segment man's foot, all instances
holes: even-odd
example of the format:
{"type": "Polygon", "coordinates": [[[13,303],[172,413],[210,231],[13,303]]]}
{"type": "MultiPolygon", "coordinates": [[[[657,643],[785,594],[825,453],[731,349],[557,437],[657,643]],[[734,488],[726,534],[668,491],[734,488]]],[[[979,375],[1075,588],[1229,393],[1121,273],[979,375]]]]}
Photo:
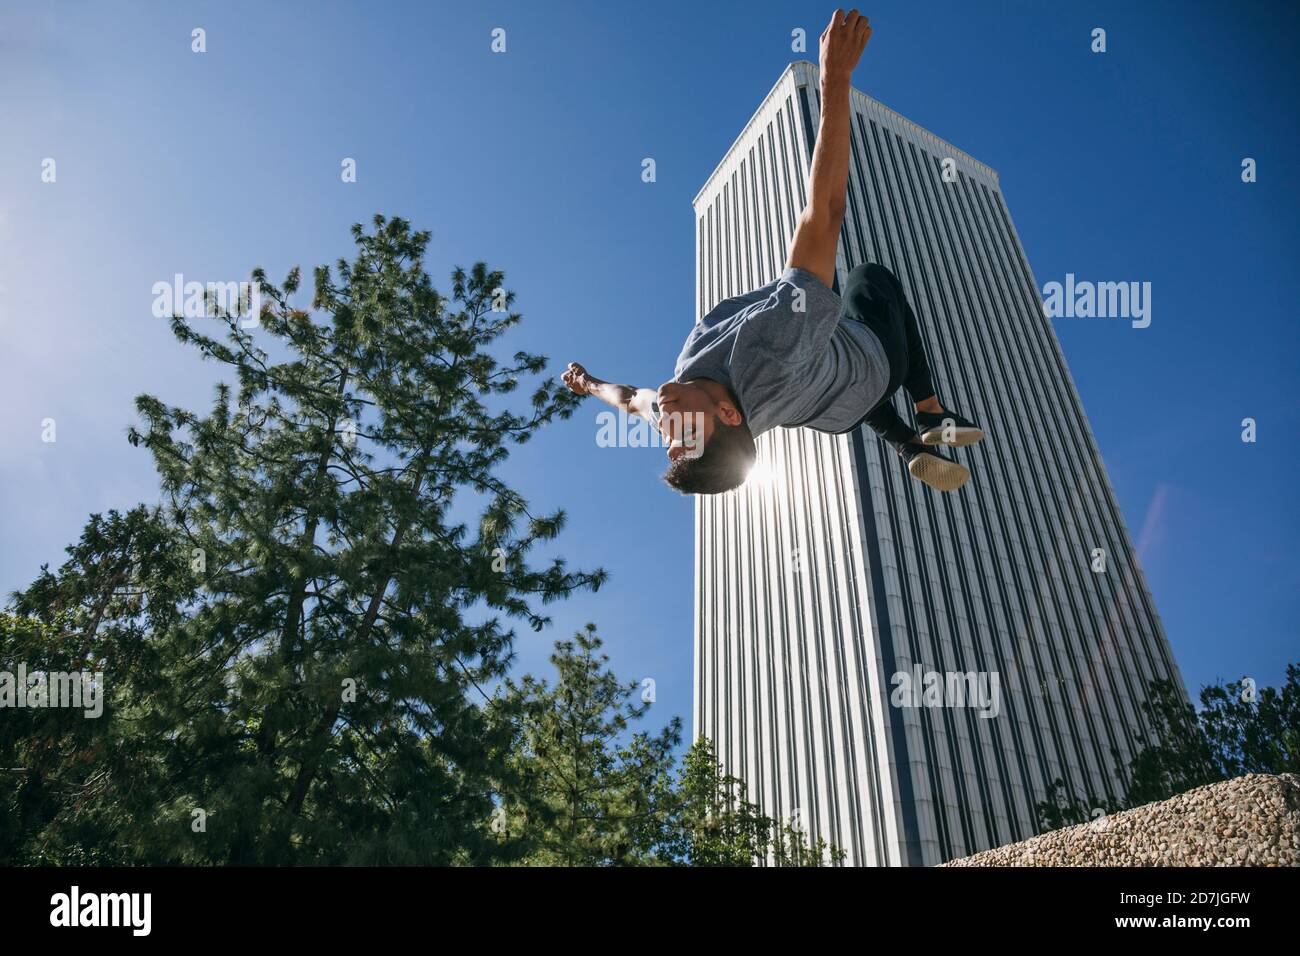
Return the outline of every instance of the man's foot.
{"type": "Polygon", "coordinates": [[[917,411],[915,414],[917,429],[921,442],[927,445],[945,444],[952,446],[965,446],[977,442],[985,437],[985,432],[978,426],[951,410],[946,410],[936,413],[917,411]]]}
{"type": "Polygon", "coordinates": [[[945,457],[938,449],[915,442],[895,444],[895,449],[906,462],[909,474],[938,491],[953,491],[965,483],[970,477],[969,469],[959,463],[945,457]]]}

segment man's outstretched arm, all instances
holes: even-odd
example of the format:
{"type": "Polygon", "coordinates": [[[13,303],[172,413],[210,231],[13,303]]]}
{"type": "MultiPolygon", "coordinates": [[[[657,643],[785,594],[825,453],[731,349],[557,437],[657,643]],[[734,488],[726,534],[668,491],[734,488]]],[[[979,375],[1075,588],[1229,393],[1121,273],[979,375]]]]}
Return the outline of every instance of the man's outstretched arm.
{"type": "Polygon", "coordinates": [[[846,15],[837,8],[820,39],[821,119],[811,164],[809,198],[793,239],[787,263],[788,267],[801,268],[817,276],[828,287],[833,284],[838,240],[845,213],[849,162],[851,109],[849,96],[851,75],[871,35],[868,18],[853,10],[846,15]]]}
{"type": "Polygon", "coordinates": [[[562,375],[562,380],[569,389],[579,395],[591,395],[600,399],[613,407],[651,422],[655,422],[651,407],[657,398],[656,390],[606,382],[593,376],[582,366],[576,363],[571,363],[562,375]]]}

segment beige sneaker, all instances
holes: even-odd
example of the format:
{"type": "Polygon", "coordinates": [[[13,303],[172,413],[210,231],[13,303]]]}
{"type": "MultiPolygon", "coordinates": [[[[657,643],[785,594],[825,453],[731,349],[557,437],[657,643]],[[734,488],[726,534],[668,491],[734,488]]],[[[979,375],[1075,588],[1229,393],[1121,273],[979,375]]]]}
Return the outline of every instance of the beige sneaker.
{"type": "Polygon", "coordinates": [[[946,492],[955,490],[963,485],[970,477],[970,472],[965,466],[944,456],[937,448],[914,442],[895,445],[896,450],[904,460],[911,475],[936,490],[946,492]]]}

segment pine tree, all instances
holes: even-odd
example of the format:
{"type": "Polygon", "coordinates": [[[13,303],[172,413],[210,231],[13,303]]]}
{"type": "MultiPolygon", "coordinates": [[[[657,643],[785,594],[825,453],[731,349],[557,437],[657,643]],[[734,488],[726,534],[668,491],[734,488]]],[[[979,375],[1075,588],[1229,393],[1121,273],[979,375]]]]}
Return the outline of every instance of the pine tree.
{"type": "Polygon", "coordinates": [[[747,787],[743,780],[725,771],[709,738],[699,737],[685,756],[677,784],[677,811],[670,831],[673,837],[668,850],[676,861],[692,866],[748,866],[763,863],[784,867],[816,867],[839,864],[845,859],[847,853],[819,837],[811,837],[796,820],[776,820],[763,813],[760,807],[747,798],[747,787]]]}
{"type": "Polygon", "coordinates": [[[557,675],[554,686],[528,675],[518,682],[507,680],[492,709],[496,720],[511,730],[507,775],[502,778],[495,827],[504,853],[527,865],[749,866],[765,862],[780,866],[819,866],[844,860],[844,852],[804,833],[793,821],[774,821],[747,799],[744,781],[723,772],[710,741],[702,737],[693,744],[675,776],[673,751],[680,741],[681,721],[674,717],[658,735],[629,731],[633,723],[646,717],[651,705],[633,703],[638,684],[620,682],[610,669],[593,624],[569,641],[558,642],[551,660],[557,675]]]}
{"type": "Polygon", "coordinates": [[[184,626],[185,610],[194,601],[197,585],[189,564],[157,509],[138,507],[125,514],[93,515],[57,575],[43,567],[35,583],[15,597],[15,615],[0,614],[0,669],[92,674],[103,672],[104,711],[95,719],[71,709],[7,709],[0,721],[0,818],[15,825],[0,828],[0,860],[7,863],[126,864],[140,860],[177,859],[174,845],[162,856],[149,846],[151,831],[171,845],[184,839],[180,827],[155,831],[151,823],[169,812],[155,797],[185,766],[192,753],[177,746],[173,678],[176,661],[194,648],[193,636],[184,626]]]}
{"type": "Polygon", "coordinates": [[[657,736],[638,731],[625,740],[631,723],[645,716],[651,704],[633,702],[637,683],[622,684],[609,669],[593,624],[567,641],[557,641],[551,660],[557,674],[554,686],[527,674],[520,681],[508,680],[493,707],[498,726],[508,728],[512,738],[507,774],[502,778],[500,803],[496,815],[501,841],[523,864],[561,866],[654,865],[671,814],[673,749],[680,740],[680,720],[675,716],[657,736]]]}
{"type": "Polygon", "coordinates": [[[678,782],[679,806],[673,830],[676,836],[675,856],[689,866],[747,866],[764,859],[772,843],[773,821],[746,799],[746,786],[739,779],[724,772],[709,738],[698,738],[685,755],[678,782]]]}
{"type": "MultiPolygon", "coordinates": [[[[1048,789],[1046,800],[1036,805],[1040,830],[1050,830],[1094,819],[1098,809],[1110,813],[1167,799],[1198,787],[1252,773],[1300,773],[1300,664],[1287,664],[1287,679],[1281,688],[1248,688],[1245,681],[1216,683],[1202,687],[1199,711],[1189,704],[1169,680],[1150,681],[1142,706],[1145,730],[1132,734],[1135,751],[1125,770],[1117,769],[1117,776],[1125,788],[1115,801],[1090,795],[1084,800],[1070,794],[1063,781],[1057,778],[1048,789]]],[[[1118,768],[1123,768],[1118,753],[1111,754],[1118,768]]]]}
{"type": "Polygon", "coordinates": [[[1249,773],[1300,773],[1300,664],[1290,663],[1285,668],[1286,679],[1280,688],[1265,687],[1256,689],[1244,680],[1212,685],[1202,689],[1200,720],[1213,752],[1217,770],[1226,779],[1249,773]]]}
{"type": "MultiPolygon", "coordinates": [[[[372,232],[354,226],[355,258],[315,270],[314,316],[291,302],[301,282],[296,268],[279,287],[254,272],[263,303],[257,329],[210,302],[221,335],[209,335],[178,315],[171,321],[175,337],[228,370],[205,416],[142,395],[136,405],[143,422],[127,436],[152,452],[163,486],[160,507],[92,518],[66,563],[14,597],[13,611],[57,635],[62,664],[102,664],[109,701],[104,717],[73,733],[48,714],[34,714],[22,785],[45,825],[11,853],[62,861],[88,852],[123,862],[285,863],[446,863],[490,859],[500,845],[484,827],[505,746],[479,703],[512,662],[513,621],[544,627],[540,605],[601,584],[603,572],[571,572],[561,560],[530,567],[529,551],[560,533],[564,513],[537,514],[497,475],[511,448],[574,409],[578,399],[549,379],[538,384],[525,411],[511,409],[507,396],[546,367],[544,357],[520,352],[504,363],[488,349],[519,320],[502,274],[481,264],[452,273],[449,296],[436,291],[423,265],[429,234],[377,215],[372,232]]],[[[0,660],[32,650],[7,635],[0,660]]]]}
{"type": "Polygon", "coordinates": [[[1164,799],[1225,778],[1216,764],[1213,749],[1195,710],[1169,680],[1150,681],[1141,707],[1149,730],[1144,734],[1132,733],[1135,753],[1128,766],[1126,791],[1118,810],[1164,799]]]}

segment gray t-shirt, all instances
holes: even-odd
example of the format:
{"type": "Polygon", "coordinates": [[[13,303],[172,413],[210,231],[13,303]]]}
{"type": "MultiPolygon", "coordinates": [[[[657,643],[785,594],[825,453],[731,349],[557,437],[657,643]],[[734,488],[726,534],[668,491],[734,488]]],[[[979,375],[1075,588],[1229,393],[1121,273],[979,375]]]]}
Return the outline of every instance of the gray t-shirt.
{"type": "Polygon", "coordinates": [[[841,299],[813,274],[804,269],[788,268],[778,280],[749,293],[723,301],[694,326],[677,361],[675,379],[681,381],[704,377],[730,386],[755,437],[777,426],[803,426],[833,434],[851,428],[883,398],[890,376],[887,358],[879,340],[862,322],[841,317],[841,299]]]}

